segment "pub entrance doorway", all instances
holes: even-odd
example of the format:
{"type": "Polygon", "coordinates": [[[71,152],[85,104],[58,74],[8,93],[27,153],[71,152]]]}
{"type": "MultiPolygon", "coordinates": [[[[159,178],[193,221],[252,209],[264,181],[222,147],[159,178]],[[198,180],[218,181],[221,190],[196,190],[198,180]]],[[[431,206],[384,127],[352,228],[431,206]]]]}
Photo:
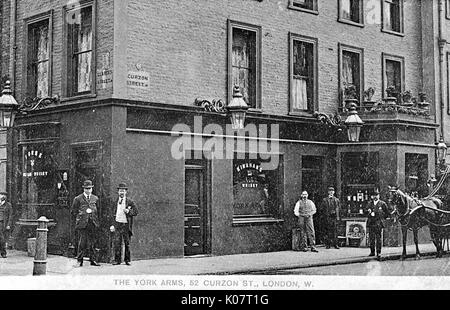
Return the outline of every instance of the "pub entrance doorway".
{"type": "Polygon", "coordinates": [[[210,238],[210,216],[208,200],[208,196],[210,185],[208,174],[208,161],[204,160],[186,160],[185,165],[185,187],[184,220],[184,255],[188,256],[205,254],[209,254],[210,250],[209,242],[210,238]]]}
{"type": "MultiPolygon", "coordinates": [[[[72,175],[70,202],[71,203],[75,197],[83,193],[83,189],[82,185],[85,180],[91,180],[94,186],[92,194],[93,194],[99,197],[97,208],[101,227],[104,226],[102,223],[105,213],[102,207],[102,199],[103,195],[101,166],[102,152],[102,147],[101,142],[91,142],[87,143],[72,144],[71,176],[72,175]]],[[[76,255],[77,251],[77,243],[78,237],[75,228],[75,215],[72,211],[69,228],[69,236],[70,242],[69,247],[73,255],[76,255]]],[[[103,252],[107,253],[107,241],[100,237],[96,246],[99,249],[104,249],[103,252]]],[[[99,234],[101,237],[103,234],[99,234]]]]}
{"type": "Polygon", "coordinates": [[[308,198],[313,201],[316,206],[317,210],[316,214],[313,217],[315,232],[316,240],[316,244],[323,244],[325,235],[325,221],[324,210],[321,210],[320,205],[321,205],[321,201],[325,194],[323,190],[323,165],[324,159],[320,156],[302,156],[302,190],[306,190],[309,194],[308,198]]]}

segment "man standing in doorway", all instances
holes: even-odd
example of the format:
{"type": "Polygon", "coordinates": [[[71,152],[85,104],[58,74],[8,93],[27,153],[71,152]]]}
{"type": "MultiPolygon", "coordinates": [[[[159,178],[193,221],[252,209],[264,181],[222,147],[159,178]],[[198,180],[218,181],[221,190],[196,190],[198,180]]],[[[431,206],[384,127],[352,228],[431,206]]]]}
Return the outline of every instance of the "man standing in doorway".
{"type": "Polygon", "coordinates": [[[9,232],[11,228],[12,220],[12,209],[11,205],[7,200],[7,192],[0,192],[0,254],[2,258],[7,258],[6,244],[6,240],[9,232]]]}
{"type": "Polygon", "coordinates": [[[97,212],[98,197],[92,194],[92,188],[94,187],[91,180],[86,180],[83,184],[84,192],[76,197],[74,199],[72,205],[72,212],[76,217],[75,229],[78,230],[78,247],[77,260],[80,267],[83,266],[83,258],[87,255],[90,259],[90,264],[93,266],[100,266],[95,260],[95,245],[97,230],[99,227],[99,222],[97,212]]]}
{"type": "Polygon", "coordinates": [[[294,211],[295,216],[297,216],[301,234],[301,240],[303,244],[301,246],[301,251],[306,252],[307,250],[307,242],[308,240],[312,252],[318,252],[315,246],[315,234],[313,220],[313,216],[316,212],[316,207],[313,201],[309,200],[307,191],[303,191],[301,195],[301,199],[297,201],[295,206],[294,211]]]}
{"type": "Polygon", "coordinates": [[[337,224],[340,219],[340,203],[339,199],[334,196],[335,192],[334,187],[328,187],[328,197],[323,198],[322,202],[322,206],[321,206],[325,216],[325,245],[328,250],[332,246],[337,249],[339,249],[338,242],[337,224]]]}
{"type": "Polygon", "coordinates": [[[383,221],[389,216],[389,211],[387,206],[385,202],[380,199],[380,194],[378,189],[375,189],[371,195],[372,200],[368,205],[368,217],[367,226],[369,234],[369,242],[371,251],[369,256],[375,256],[375,251],[376,249],[377,258],[381,260],[382,236],[382,231],[384,227],[383,221]]]}
{"type": "Polygon", "coordinates": [[[137,215],[138,211],[136,205],[133,200],[127,197],[128,186],[124,183],[120,183],[118,187],[118,199],[114,201],[113,212],[114,220],[110,230],[114,235],[114,256],[115,260],[113,265],[120,265],[122,256],[122,240],[125,248],[124,259],[126,265],[130,265],[131,257],[129,246],[130,240],[132,233],[133,217],[137,215]]]}

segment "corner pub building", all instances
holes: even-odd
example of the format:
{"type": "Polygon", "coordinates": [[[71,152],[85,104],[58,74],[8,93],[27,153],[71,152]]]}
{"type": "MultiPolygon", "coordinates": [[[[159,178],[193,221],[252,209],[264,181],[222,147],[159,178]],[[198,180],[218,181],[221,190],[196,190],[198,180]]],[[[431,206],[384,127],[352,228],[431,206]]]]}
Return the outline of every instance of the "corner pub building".
{"type": "MultiPolygon", "coordinates": [[[[4,177],[0,183],[10,194],[16,222],[11,239],[14,248],[25,249],[27,237],[33,234],[32,221],[43,214],[52,220],[48,242],[49,252],[71,255],[75,233],[70,211],[71,200],[82,191],[82,182],[88,178],[94,181],[94,194],[98,196],[101,225],[98,247],[103,261],[109,261],[110,250],[109,219],[118,182],[126,182],[139,209],[130,248],[134,259],[204,254],[211,255],[291,250],[292,229],[297,225],[292,209],[302,190],[307,190],[318,207],[328,185],[335,186],[342,203],[344,215],[340,235],[346,236],[347,221],[364,223],[363,211],[369,190],[379,188],[384,198],[389,184],[396,184],[408,192],[428,193],[427,181],[435,172],[435,143],[442,135],[448,145],[448,62],[447,45],[438,43],[438,34],[445,41],[449,12],[447,1],[393,0],[362,1],[284,0],[190,0],[176,1],[114,0],[67,1],[3,0],[1,4],[1,73],[3,81],[10,80],[15,99],[23,106],[12,130],[2,132],[1,167],[4,177]],[[249,136],[226,130],[231,122],[222,107],[230,102],[234,85],[238,85],[249,108],[245,123],[256,134],[249,136]],[[337,113],[345,120],[350,92],[356,100],[359,115],[364,121],[359,142],[348,142],[346,130],[322,122],[325,115],[337,113]],[[224,146],[225,157],[206,151],[207,145],[224,146]],[[417,100],[408,100],[408,89],[417,100]],[[181,137],[179,131],[189,131],[181,137]]],[[[384,236],[384,245],[399,245],[400,229],[391,223],[384,236]]],[[[315,220],[318,244],[323,238],[322,211],[319,207],[315,220]]],[[[423,230],[421,241],[429,241],[429,233],[423,230]]]]}

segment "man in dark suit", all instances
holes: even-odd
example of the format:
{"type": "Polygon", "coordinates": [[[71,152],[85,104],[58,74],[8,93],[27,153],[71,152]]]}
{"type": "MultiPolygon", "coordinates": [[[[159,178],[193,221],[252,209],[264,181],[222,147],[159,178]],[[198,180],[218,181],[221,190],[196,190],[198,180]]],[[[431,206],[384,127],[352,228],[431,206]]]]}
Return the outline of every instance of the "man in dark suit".
{"type": "Polygon", "coordinates": [[[387,206],[385,202],[380,199],[380,193],[378,189],[375,189],[371,194],[371,202],[368,203],[367,209],[368,215],[367,226],[369,234],[369,242],[371,251],[369,256],[375,256],[375,251],[376,249],[377,258],[381,260],[382,236],[382,231],[384,227],[383,221],[389,216],[389,211],[387,206]]]}
{"type": "Polygon", "coordinates": [[[324,214],[325,218],[325,243],[327,250],[332,246],[337,249],[339,249],[338,242],[337,224],[340,219],[340,203],[339,199],[334,196],[335,192],[334,187],[328,187],[328,196],[322,199],[322,205],[321,209],[324,214]]]}
{"type": "Polygon", "coordinates": [[[122,241],[125,247],[124,260],[126,265],[130,265],[131,257],[129,246],[130,240],[132,233],[133,217],[137,215],[138,211],[136,205],[133,200],[127,197],[128,186],[124,183],[120,183],[118,187],[118,199],[113,200],[113,208],[114,212],[112,215],[112,223],[110,230],[114,235],[114,261],[113,265],[117,265],[121,264],[122,252],[122,241]]]}
{"type": "Polygon", "coordinates": [[[85,256],[89,256],[91,265],[96,266],[100,266],[95,260],[95,243],[97,231],[99,227],[99,222],[97,212],[98,197],[92,194],[93,185],[91,180],[86,180],[83,184],[84,192],[76,197],[74,199],[72,205],[72,214],[76,215],[76,220],[75,229],[78,230],[78,249],[77,258],[80,268],[83,264],[83,259],[85,256]]]}
{"type": "Polygon", "coordinates": [[[0,254],[2,258],[6,258],[7,254],[6,249],[6,239],[9,231],[10,231],[12,223],[12,209],[11,205],[7,200],[7,192],[0,192],[0,254]]]}

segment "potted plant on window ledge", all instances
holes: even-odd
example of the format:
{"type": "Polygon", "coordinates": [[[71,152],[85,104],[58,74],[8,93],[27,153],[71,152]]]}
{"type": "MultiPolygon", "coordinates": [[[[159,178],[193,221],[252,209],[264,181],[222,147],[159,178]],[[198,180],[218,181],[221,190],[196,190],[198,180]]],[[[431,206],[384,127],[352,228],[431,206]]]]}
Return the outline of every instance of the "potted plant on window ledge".
{"type": "Polygon", "coordinates": [[[418,95],[419,99],[418,103],[417,103],[419,108],[424,109],[429,109],[430,103],[428,101],[426,93],[422,92],[421,91],[418,95]]]}
{"type": "Polygon", "coordinates": [[[412,96],[411,91],[407,90],[408,91],[404,91],[401,95],[402,101],[402,106],[410,107],[414,105],[414,103],[412,101],[412,96]]]}
{"type": "Polygon", "coordinates": [[[383,101],[385,105],[395,105],[397,104],[397,100],[399,93],[395,86],[390,86],[386,88],[386,93],[387,97],[384,98],[383,101]]]}
{"type": "Polygon", "coordinates": [[[358,96],[356,86],[352,84],[348,84],[344,86],[344,98],[345,108],[349,109],[348,108],[352,103],[358,106],[359,104],[358,96]]]}
{"type": "Polygon", "coordinates": [[[368,88],[368,89],[364,91],[364,99],[363,104],[365,108],[370,109],[375,105],[376,101],[373,101],[372,98],[375,92],[375,88],[371,87],[368,88]]]}

